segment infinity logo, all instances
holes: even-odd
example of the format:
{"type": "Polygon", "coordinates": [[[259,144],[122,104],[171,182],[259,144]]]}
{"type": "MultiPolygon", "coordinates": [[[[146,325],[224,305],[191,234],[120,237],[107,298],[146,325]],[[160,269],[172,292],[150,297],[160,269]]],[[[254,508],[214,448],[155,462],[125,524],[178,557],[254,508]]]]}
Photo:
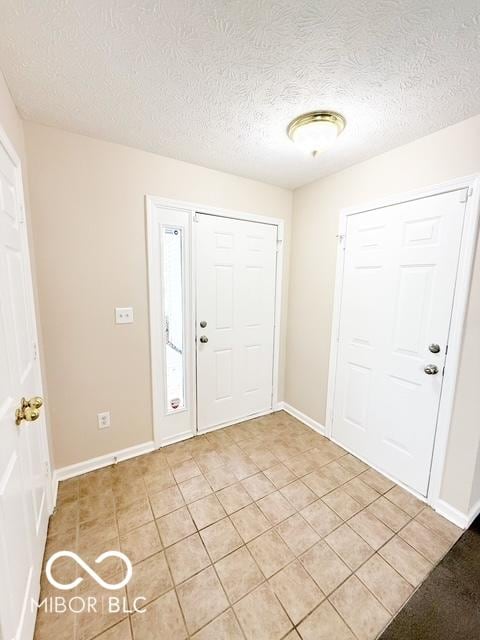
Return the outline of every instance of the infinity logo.
{"type": "Polygon", "coordinates": [[[132,576],[133,570],[131,562],[126,555],[118,551],[111,550],[103,553],[95,559],[95,563],[98,564],[111,557],[116,557],[122,560],[125,564],[127,568],[127,572],[125,577],[121,582],[112,584],[104,581],[100,576],[75,553],[70,551],[60,551],[53,554],[49,559],[46,566],[46,572],[47,578],[52,585],[58,589],[63,590],[70,590],[76,587],[83,581],[83,577],[79,577],[67,584],[63,584],[56,581],[51,572],[52,566],[57,559],[63,557],[68,557],[74,560],[102,587],[109,590],[118,590],[127,584],[130,580],[132,576]]]}

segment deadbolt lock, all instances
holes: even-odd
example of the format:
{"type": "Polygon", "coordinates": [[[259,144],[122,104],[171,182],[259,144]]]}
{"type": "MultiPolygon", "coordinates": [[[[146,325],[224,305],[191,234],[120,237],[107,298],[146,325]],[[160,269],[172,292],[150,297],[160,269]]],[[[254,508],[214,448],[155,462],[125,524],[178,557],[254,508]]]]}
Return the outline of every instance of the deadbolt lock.
{"type": "Polygon", "coordinates": [[[18,427],[21,423],[23,419],[29,422],[34,421],[38,419],[40,415],[40,409],[43,404],[42,398],[38,397],[32,397],[29,401],[22,397],[20,407],[16,409],[15,416],[15,422],[18,427]]]}
{"type": "Polygon", "coordinates": [[[202,328],[206,328],[207,326],[207,321],[203,320],[201,321],[200,322],[200,327],[202,328]]]}
{"type": "Polygon", "coordinates": [[[440,351],[441,350],[439,345],[434,343],[433,343],[428,346],[430,353],[439,353],[440,351]]]}

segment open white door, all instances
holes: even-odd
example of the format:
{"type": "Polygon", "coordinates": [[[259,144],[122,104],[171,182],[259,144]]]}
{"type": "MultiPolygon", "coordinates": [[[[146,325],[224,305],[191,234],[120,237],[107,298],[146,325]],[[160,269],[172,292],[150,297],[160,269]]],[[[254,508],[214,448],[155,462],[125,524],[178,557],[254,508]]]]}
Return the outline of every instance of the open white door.
{"type": "Polygon", "coordinates": [[[197,353],[197,399],[198,431],[204,431],[219,425],[235,422],[252,415],[268,411],[272,408],[275,306],[277,226],[204,214],[198,214],[197,233],[197,311],[196,315],[197,353]]]}
{"type": "Polygon", "coordinates": [[[333,421],[333,437],[348,449],[374,466],[423,495],[427,495],[453,303],[464,218],[467,189],[434,195],[347,216],[333,421]]]}
{"type": "Polygon", "coordinates": [[[38,418],[34,420],[20,419],[16,425],[16,411],[21,405],[22,397],[33,402],[22,411],[26,419],[36,418],[35,398],[42,395],[41,375],[37,353],[37,341],[30,266],[24,211],[20,163],[0,129],[0,637],[4,640],[32,640],[36,614],[35,602],[39,594],[39,583],[50,507],[49,488],[49,468],[44,413],[40,407],[38,418]]]}

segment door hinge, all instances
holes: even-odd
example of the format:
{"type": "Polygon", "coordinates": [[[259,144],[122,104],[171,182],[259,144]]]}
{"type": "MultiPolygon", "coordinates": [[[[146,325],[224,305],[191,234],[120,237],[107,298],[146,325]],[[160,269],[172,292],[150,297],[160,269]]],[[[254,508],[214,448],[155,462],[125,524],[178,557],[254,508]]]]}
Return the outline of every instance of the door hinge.
{"type": "Polygon", "coordinates": [[[33,360],[37,360],[38,356],[38,350],[36,342],[34,342],[33,345],[33,360]]]}
{"type": "Polygon", "coordinates": [[[48,478],[50,475],[50,466],[48,461],[45,461],[45,474],[48,478]]]}
{"type": "Polygon", "coordinates": [[[346,240],[346,234],[336,234],[336,237],[343,250],[345,250],[346,240]]]}
{"type": "Polygon", "coordinates": [[[199,222],[198,213],[195,211],[193,214],[193,222],[197,223],[199,222]]]}

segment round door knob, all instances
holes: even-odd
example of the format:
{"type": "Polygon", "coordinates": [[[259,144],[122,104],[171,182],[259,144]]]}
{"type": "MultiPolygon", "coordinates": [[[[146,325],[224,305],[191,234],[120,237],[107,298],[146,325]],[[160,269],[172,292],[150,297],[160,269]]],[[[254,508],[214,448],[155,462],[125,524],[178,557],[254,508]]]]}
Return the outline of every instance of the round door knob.
{"type": "Polygon", "coordinates": [[[425,365],[424,372],[429,375],[434,375],[438,373],[438,368],[437,366],[433,364],[430,364],[426,366],[425,365]]]}
{"type": "Polygon", "coordinates": [[[204,335],[200,336],[200,342],[204,344],[207,343],[208,343],[208,337],[204,335]]]}

